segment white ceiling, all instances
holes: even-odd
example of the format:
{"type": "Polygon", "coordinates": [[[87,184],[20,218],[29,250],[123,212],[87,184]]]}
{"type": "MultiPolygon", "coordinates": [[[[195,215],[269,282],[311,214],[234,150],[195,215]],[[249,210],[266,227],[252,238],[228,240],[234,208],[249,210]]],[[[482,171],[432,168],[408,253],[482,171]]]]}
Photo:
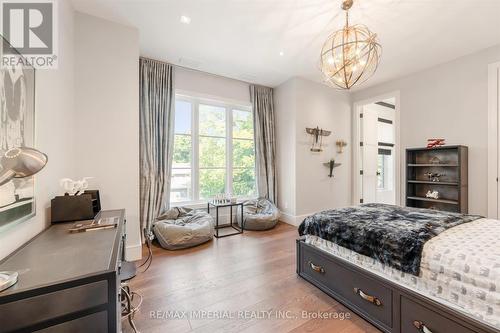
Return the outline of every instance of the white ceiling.
{"type": "MultiPolygon", "coordinates": [[[[140,32],[141,55],[224,76],[275,87],[293,76],[298,76],[321,82],[321,75],[318,69],[319,53],[323,42],[330,33],[344,25],[344,15],[340,9],[340,0],[72,0],[77,10],[114,21],[137,27],[140,32]],[[190,25],[179,23],[182,15],[191,17],[190,25]]],[[[362,86],[364,87],[406,75],[500,43],[500,0],[356,0],[350,13],[351,23],[362,23],[378,34],[383,50],[381,63],[376,75],[362,86]]]]}

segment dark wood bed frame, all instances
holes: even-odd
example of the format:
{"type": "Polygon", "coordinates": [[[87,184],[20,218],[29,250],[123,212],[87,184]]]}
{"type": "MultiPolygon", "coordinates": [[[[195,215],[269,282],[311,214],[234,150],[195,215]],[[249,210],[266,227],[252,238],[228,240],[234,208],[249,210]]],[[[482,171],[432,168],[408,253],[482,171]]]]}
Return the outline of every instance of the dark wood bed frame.
{"type": "Polygon", "coordinates": [[[475,319],[402,286],[359,267],[345,260],[336,257],[305,243],[303,238],[299,238],[296,243],[297,247],[297,274],[323,291],[384,332],[389,333],[419,333],[499,333],[500,331],[475,319]]]}

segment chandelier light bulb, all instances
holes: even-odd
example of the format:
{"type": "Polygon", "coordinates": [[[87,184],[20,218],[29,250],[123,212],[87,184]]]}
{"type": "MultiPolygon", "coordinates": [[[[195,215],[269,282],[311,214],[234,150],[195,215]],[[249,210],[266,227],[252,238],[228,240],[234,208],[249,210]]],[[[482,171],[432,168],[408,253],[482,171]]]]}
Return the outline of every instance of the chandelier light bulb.
{"type": "Polygon", "coordinates": [[[349,20],[348,11],[352,6],[354,0],[344,0],[342,4],[342,8],[346,13],[346,23],[343,29],[337,31],[330,35],[323,45],[320,57],[320,67],[326,82],[333,87],[340,89],[350,89],[352,86],[361,84],[371,77],[377,69],[380,59],[382,49],[377,40],[377,35],[373,33],[364,25],[349,25],[349,20]]]}

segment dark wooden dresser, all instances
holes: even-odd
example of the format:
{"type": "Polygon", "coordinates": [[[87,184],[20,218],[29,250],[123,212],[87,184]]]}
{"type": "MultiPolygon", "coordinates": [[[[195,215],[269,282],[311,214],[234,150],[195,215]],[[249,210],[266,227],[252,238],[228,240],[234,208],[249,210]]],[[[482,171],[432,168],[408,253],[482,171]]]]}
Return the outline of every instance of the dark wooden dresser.
{"type": "Polygon", "coordinates": [[[124,258],[125,226],[125,210],[101,211],[95,219],[104,218],[116,219],[119,227],[112,229],[73,233],[67,231],[74,223],[53,225],[44,231],[0,263],[0,271],[19,271],[19,279],[17,284],[0,293],[0,332],[42,332],[46,333],[61,332],[81,333],[120,332],[120,307],[119,302],[120,284],[119,273],[121,262],[124,258]]]}

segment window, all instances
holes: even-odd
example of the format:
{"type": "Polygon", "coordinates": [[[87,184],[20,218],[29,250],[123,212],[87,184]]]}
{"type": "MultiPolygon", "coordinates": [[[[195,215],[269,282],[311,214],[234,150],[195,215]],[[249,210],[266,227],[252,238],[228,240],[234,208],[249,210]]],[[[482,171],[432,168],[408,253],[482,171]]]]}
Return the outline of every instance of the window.
{"type": "Polygon", "coordinates": [[[240,106],[177,95],[175,106],[175,131],[170,200],[173,203],[192,203],[209,199],[220,193],[231,193],[235,196],[244,197],[253,197],[256,191],[255,180],[255,159],[253,133],[253,119],[251,110],[249,106],[240,106]]]}
{"type": "Polygon", "coordinates": [[[394,172],[393,167],[394,162],[393,157],[393,149],[378,148],[377,173],[377,190],[390,191],[393,189],[393,176],[394,172]]]}

